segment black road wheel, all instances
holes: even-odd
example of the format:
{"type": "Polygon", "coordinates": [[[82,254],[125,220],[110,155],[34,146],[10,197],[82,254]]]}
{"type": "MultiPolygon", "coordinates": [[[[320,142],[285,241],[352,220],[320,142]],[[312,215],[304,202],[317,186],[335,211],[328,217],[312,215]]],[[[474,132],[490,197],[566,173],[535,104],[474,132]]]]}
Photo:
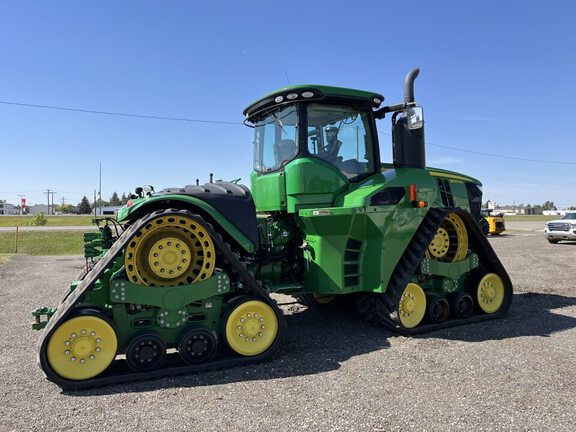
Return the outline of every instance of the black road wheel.
{"type": "Polygon", "coordinates": [[[180,355],[185,362],[189,364],[196,364],[206,362],[214,358],[217,350],[217,338],[213,332],[206,328],[193,328],[186,332],[179,341],[178,348],[180,355]]]}
{"type": "Polygon", "coordinates": [[[166,345],[162,338],[154,334],[143,334],[136,337],[130,342],[126,351],[126,360],[131,370],[139,372],[153,370],[162,366],[166,357],[166,345]]]}
{"type": "Polygon", "coordinates": [[[444,322],[448,320],[450,316],[450,307],[448,302],[445,298],[438,296],[427,296],[427,314],[428,320],[432,323],[439,324],[444,322]]]}
{"type": "Polygon", "coordinates": [[[474,302],[472,297],[470,294],[463,292],[453,292],[448,295],[448,302],[449,302],[451,311],[454,317],[460,319],[468,319],[473,315],[474,311],[474,302]]]}

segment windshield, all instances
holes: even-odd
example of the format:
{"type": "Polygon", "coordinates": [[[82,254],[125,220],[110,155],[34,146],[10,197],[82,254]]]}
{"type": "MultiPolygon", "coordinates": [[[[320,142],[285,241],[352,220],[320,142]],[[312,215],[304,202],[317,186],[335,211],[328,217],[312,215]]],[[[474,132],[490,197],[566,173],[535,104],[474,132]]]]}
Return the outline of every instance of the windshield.
{"type": "Polygon", "coordinates": [[[576,220],[576,213],[567,213],[563,218],[562,216],[562,220],[576,220]]]}
{"type": "Polygon", "coordinates": [[[369,119],[367,113],[359,111],[347,106],[311,104],[308,107],[308,140],[307,145],[309,154],[323,159],[335,166],[350,179],[374,171],[373,145],[370,133],[369,119]]]}
{"type": "Polygon", "coordinates": [[[290,106],[277,110],[265,116],[255,124],[254,159],[254,169],[258,172],[270,172],[278,169],[294,158],[298,152],[297,140],[298,132],[298,118],[296,110],[294,106],[290,106]]]}

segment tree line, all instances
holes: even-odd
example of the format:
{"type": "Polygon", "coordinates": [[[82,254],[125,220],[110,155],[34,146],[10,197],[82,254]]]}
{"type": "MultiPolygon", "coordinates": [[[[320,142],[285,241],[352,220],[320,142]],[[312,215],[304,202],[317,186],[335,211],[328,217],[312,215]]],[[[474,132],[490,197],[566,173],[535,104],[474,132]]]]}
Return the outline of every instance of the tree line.
{"type": "Polygon", "coordinates": [[[55,206],[55,211],[63,213],[70,213],[75,212],[79,214],[91,214],[95,207],[106,207],[111,206],[113,207],[125,205],[128,201],[128,198],[124,192],[120,198],[117,193],[118,192],[113,192],[111,199],[107,201],[100,198],[94,203],[90,203],[87,196],[83,196],[82,200],[77,205],[75,209],[70,205],[65,204],[60,206],[55,206]]]}

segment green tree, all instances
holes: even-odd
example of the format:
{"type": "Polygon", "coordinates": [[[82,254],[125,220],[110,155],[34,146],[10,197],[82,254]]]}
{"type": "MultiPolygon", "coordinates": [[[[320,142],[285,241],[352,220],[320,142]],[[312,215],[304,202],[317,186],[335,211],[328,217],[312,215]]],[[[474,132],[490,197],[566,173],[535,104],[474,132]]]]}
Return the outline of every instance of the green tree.
{"type": "Polygon", "coordinates": [[[122,205],[126,205],[128,201],[128,198],[124,192],[121,197],[121,201],[122,205]]]}
{"type": "Polygon", "coordinates": [[[92,210],[90,203],[87,197],[85,196],[84,195],[81,201],[78,205],[78,210],[79,214],[90,214],[92,210]]]}
{"type": "Polygon", "coordinates": [[[95,206],[96,208],[101,207],[106,207],[110,205],[110,203],[106,201],[101,199],[97,199],[96,202],[95,206]]]}
{"type": "Polygon", "coordinates": [[[545,210],[557,210],[556,206],[555,206],[553,201],[547,201],[542,205],[542,209],[545,210]]]}
{"type": "Polygon", "coordinates": [[[55,211],[59,213],[68,214],[69,214],[71,210],[71,206],[67,204],[62,204],[64,205],[59,205],[55,206],[55,211]]]}
{"type": "Polygon", "coordinates": [[[122,203],[118,196],[117,192],[114,191],[112,196],[110,200],[110,206],[118,206],[122,205],[122,203]]]}

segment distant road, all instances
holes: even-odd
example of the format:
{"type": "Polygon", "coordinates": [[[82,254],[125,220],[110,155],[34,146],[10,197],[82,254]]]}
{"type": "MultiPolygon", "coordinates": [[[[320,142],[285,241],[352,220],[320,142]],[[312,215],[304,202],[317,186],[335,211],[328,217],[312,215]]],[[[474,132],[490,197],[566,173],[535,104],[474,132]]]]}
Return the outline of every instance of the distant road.
{"type": "MultiPolygon", "coordinates": [[[[95,230],[98,228],[94,225],[89,226],[22,226],[18,227],[18,231],[86,231],[95,230]]],[[[0,232],[16,232],[16,227],[0,227],[0,232]]]]}

